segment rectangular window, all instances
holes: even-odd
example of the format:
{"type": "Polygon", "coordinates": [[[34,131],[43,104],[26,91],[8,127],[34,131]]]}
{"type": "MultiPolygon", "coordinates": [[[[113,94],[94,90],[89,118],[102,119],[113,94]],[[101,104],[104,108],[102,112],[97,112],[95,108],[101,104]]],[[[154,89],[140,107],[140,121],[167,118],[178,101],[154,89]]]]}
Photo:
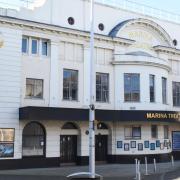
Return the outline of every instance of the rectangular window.
{"type": "Polygon", "coordinates": [[[180,82],[173,82],[173,106],[180,106],[180,82]]]}
{"type": "Polygon", "coordinates": [[[66,100],[78,100],[78,71],[74,70],[72,70],[64,69],[63,74],[63,99],[66,100]]]}
{"type": "Polygon", "coordinates": [[[31,46],[32,44],[31,49],[31,53],[34,55],[38,54],[38,40],[36,39],[32,39],[32,41],[31,46]]]}
{"type": "Polygon", "coordinates": [[[162,78],[162,102],[163,104],[167,104],[167,79],[163,77],[162,78]]]}
{"type": "Polygon", "coordinates": [[[149,83],[150,97],[150,102],[155,102],[155,76],[153,75],[149,75],[149,83]]]}
{"type": "Polygon", "coordinates": [[[141,139],[141,127],[139,126],[128,126],[126,127],[125,127],[124,131],[125,139],[141,139]]]}
{"type": "Polygon", "coordinates": [[[48,49],[49,45],[48,47],[49,42],[45,40],[42,40],[42,55],[44,56],[48,56],[48,49]]]}
{"type": "Polygon", "coordinates": [[[151,125],[151,137],[154,138],[158,138],[158,129],[157,125],[151,125]]]}
{"type": "Polygon", "coordinates": [[[124,76],[124,98],[126,102],[139,102],[140,100],[140,75],[138,74],[130,74],[125,73],[124,76]]]}
{"type": "Polygon", "coordinates": [[[29,41],[28,37],[23,37],[22,40],[22,53],[28,53],[28,47],[29,49],[28,43],[29,45],[29,41]]]}
{"type": "Polygon", "coordinates": [[[164,139],[168,139],[169,137],[169,129],[168,125],[165,125],[164,128],[164,139]]]}
{"type": "Polygon", "coordinates": [[[37,79],[33,79],[27,78],[26,81],[26,97],[31,98],[37,98],[42,99],[43,97],[43,80],[37,79]]]}
{"type": "Polygon", "coordinates": [[[109,100],[109,75],[104,73],[96,73],[96,101],[99,102],[108,102],[109,100]]]}

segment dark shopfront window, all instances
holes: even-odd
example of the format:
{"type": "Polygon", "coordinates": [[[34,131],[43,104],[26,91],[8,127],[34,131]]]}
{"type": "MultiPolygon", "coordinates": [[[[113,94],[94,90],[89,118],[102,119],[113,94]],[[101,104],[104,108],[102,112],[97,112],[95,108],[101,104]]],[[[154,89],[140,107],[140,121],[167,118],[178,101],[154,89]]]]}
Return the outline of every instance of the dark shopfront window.
{"type": "Polygon", "coordinates": [[[158,138],[158,129],[157,125],[151,125],[151,137],[154,138],[158,138]]]}
{"type": "Polygon", "coordinates": [[[135,74],[125,73],[124,76],[124,96],[125,102],[139,102],[140,100],[140,76],[139,74],[135,74]]]}
{"type": "Polygon", "coordinates": [[[173,82],[173,106],[180,106],[180,82],[173,82]]]}
{"type": "Polygon", "coordinates": [[[126,126],[124,130],[125,139],[141,139],[141,127],[139,126],[126,126]]]}
{"type": "Polygon", "coordinates": [[[40,124],[35,122],[33,122],[26,125],[23,130],[23,139],[22,148],[23,146],[22,152],[23,156],[44,156],[45,154],[45,131],[44,127],[40,124]]]}
{"type": "Polygon", "coordinates": [[[149,84],[150,98],[150,102],[155,102],[155,76],[153,75],[149,75],[149,84]]]}
{"type": "Polygon", "coordinates": [[[103,73],[96,73],[96,101],[99,102],[108,102],[109,100],[109,74],[103,73]]]}
{"type": "Polygon", "coordinates": [[[63,99],[66,100],[78,100],[78,71],[74,70],[64,69],[63,74],[63,99]]]}

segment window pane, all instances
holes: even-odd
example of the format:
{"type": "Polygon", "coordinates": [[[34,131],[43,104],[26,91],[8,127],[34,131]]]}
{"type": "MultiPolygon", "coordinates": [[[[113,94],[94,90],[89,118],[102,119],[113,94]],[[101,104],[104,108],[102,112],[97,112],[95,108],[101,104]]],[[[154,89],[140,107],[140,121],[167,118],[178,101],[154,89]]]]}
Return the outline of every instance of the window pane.
{"type": "Polygon", "coordinates": [[[152,138],[158,138],[158,132],[157,125],[152,125],[151,128],[151,134],[152,138]]]}
{"type": "Polygon", "coordinates": [[[149,78],[149,83],[150,97],[150,102],[155,102],[155,76],[154,75],[150,75],[149,78]]]}
{"type": "Polygon", "coordinates": [[[37,98],[43,98],[43,80],[31,79],[26,79],[26,97],[37,98]]]}
{"type": "Polygon", "coordinates": [[[180,106],[180,82],[173,82],[173,105],[176,106],[180,106]]]}
{"type": "Polygon", "coordinates": [[[38,40],[32,39],[32,54],[37,54],[38,52],[38,40]]]}
{"type": "Polygon", "coordinates": [[[96,73],[96,101],[99,102],[108,102],[109,100],[109,74],[101,73],[96,73]]]}
{"type": "Polygon", "coordinates": [[[47,56],[48,54],[48,42],[46,41],[42,41],[42,55],[47,56]]]}
{"type": "Polygon", "coordinates": [[[132,138],[132,128],[130,127],[125,127],[124,131],[125,135],[125,139],[129,139],[132,138]]]}
{"type": "Polygon", "coordinates": [[[138,74],[126,74],[125,72],[124,77],[124,97],[125,101],[133,101],[137,102],[140,101],[140,75],[138,74]]]}
{"type": "Polygon", "coordinates": [[[27,38],[23,38],[22,41],[22,53],[28,53],[28,39],[27,38]]]}
{"type": "Polygon", "coordinates": [[[68,100],[77,100],[78,98],[78,71],[72,70],[70,70],[64,69],[63,74],[63,99],[68,100]]]}
{"type": "Polygon", "coordinates": [[[166,124],[164,127],[164,139],[168,139],[169,137],[169,128],[166,124]]]}
{"type": "Polygon", "coordinates": [[[133,138],[138,139],[142,138],[141,137],[141,127],[133,127],[132,130],[132,134],[133,138]]]}
{"type": "Polygon", "coordinates": [[[167,104],[167,79],[163,77],[162,78],[162,100],[163,104],[167,104]]]}

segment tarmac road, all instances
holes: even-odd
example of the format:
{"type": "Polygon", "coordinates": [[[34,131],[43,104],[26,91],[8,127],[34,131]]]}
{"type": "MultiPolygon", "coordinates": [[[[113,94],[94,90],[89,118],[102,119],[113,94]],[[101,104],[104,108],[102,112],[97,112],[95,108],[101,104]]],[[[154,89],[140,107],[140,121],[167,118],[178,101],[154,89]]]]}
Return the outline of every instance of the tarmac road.
{"type": "MultiPolygon", "coordinates": [[[[73,166],[71,167],[59,167],[55,168],[33,169],[11,170],[4,170],[0,171],[0,180],[67,180],[66,176],[73,173],[78,172],[87,172],[88,170],[88,166],[73,166]]],[[[161,163],[157,164],[157,171],[158,172],[154,173],[153,164],[148,164],[148,170],[149,176],[145,176],[145,166],[143,165],[140,166],[142,176],[141,180],[180,180],[180,161],[176,161],[174,167],[172,167],[171,163],[161,163]]],[[[96,173],[103,175],[104,179],[105,180],[133,180],[135,177],[135,165],[133,164],[125,164],[127,165],[119,164],[107,164],[103,165],[97,165],[96,168],[96,173]]]]}

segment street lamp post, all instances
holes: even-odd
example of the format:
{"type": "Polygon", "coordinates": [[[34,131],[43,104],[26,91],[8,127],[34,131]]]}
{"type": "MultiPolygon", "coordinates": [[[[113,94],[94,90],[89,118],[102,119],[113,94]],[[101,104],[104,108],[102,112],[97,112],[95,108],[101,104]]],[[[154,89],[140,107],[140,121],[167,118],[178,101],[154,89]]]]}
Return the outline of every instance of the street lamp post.
{"type": "Polygon", "coordinates": [[[91,25],[90,34],[90,97],[89,114],[89,168],[90,178],[95,178],[95,128],[94,124],[95,120],[95,104],[94,106],[95,98],[95,71],[94,54],[94,0],[91,0],[91,6],[90,11],[91,9],[90,16],[90,21],[91,25]]]}

